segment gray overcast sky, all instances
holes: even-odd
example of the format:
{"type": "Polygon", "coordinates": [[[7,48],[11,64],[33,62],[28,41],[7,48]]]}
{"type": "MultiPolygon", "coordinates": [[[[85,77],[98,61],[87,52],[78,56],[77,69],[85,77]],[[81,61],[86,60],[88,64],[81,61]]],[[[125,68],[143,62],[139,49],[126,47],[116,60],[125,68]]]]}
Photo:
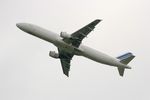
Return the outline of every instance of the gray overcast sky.
{"type": "Polygon", "coordinates": [[[0,100],[150,100],[150,65],[149,61],[150,57],[150,49],[149,45],[150,41],[150,1],[148,0],[1,0],[0,3],[0,64],[0,100]],[[69,78],[63,75],[59,60],[56,60],[48,56],[49,50],[58,50],[53,45],[23,32],[14,25],[19,22],[27,22],[39,25],[40,26],[46,28],[59,34],[62,31],[66,31],[70,34],[80,28],[98,18],[103,20],[88,37],[83,42],[84,44],[115,57],[129,51],[134,53],[136,57],[129,65],[134,68],[131,70],[126,70],[124,77],[120,77],[116,68],[97,63],[82,57],[74,57],[73,59],[69,78]]]}

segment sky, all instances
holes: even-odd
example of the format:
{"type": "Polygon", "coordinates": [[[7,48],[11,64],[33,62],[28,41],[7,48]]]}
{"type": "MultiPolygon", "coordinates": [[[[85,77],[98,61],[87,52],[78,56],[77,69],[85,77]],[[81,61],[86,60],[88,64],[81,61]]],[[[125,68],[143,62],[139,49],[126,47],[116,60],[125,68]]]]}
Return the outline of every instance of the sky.
{"type": "Polygon", "coordinates": [[[0,3],[0,71],[0,100],[121,100],[150,100],[150,65],[149,61],[150,57],[150,49],[149,45],[150,41],[150,6],[150,0],[1,0],[0,3]],[[117,68],[101,64],[88,59],[87,58],[75,56],[71,63],[70,77],[69,78],[63,75],[62,69],[59,60],[49,57],[49,51],[57,51],[57,48],[52,44],[38,38],[30,35],[20,30],[16,27],[16,23],[24,22],[28,23],[32,23],[57,33],[58,35],[62,30],[70,34],[96,19],[103,19],[96,27],[93,32],[90,33],[87,38],[83,40],[83,44],[105,53],[111,56],[116,57],[127,52],[131,52],[137,57],[129,64],[132,68],[131,70],[127,69],[124,74],[124,77],[120,77],[118,73],[117,68]]]}

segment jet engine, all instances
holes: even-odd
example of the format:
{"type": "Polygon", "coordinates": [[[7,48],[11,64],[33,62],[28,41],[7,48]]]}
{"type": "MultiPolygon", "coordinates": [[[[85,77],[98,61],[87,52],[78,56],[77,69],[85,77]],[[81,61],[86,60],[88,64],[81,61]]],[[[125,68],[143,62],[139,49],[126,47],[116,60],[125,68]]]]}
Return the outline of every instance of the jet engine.
{"type": "Polygon", "coordinates": [[[50,57],[55,58],[59,58],[59,54],[54,51],[50,51],[49,54],[50,57]]]}
{"type": "Polygon", "coordinates": [[[60,37],[65,38],[71,38],[71,35],[65,32],[61,32],[60,35],[60,37]]]}

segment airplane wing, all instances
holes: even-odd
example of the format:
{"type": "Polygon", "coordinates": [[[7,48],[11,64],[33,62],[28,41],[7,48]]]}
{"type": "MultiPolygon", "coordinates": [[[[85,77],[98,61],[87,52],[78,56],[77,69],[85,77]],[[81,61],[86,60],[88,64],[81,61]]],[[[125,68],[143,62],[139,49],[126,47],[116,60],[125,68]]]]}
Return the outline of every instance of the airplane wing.
{"type": "Polygon", "coordinates": [[[74,46],[76,47],[80,47],[79,46],[84,38],[90,33],[101,20],[97,19],[95,20],[82,28],[75,32],[71,34],[71,37],[68,41],[68,39],[63,39],[65,42],[70,43],[74,46]]]}
{"type": "Polygon", "coordinates": [[[60,58],[62,69],[64,74],[69,77],[70,66],[71,60],[74,55],[66,52],[58,48],[58,50],[60,58]]]}
{"type": "MultiPolygon", "coordinates": [[[[90,33],[101,20],[97,19],[98,20],[95,20],[82,28],[75,32],[71,34],[71,38],[64,38],[63,41],[69,44],[71,44],[76,47],[80,47],[79,46],[84,38],[90,33]]],[[[58,49],[59,54],[62,67],[63,73],[68,76],[69,76],[70,64],[71,60],[74,55],[75,54],[71,54],[67,52],[66,52],[63,50],[59,48],[58,49]]]]}

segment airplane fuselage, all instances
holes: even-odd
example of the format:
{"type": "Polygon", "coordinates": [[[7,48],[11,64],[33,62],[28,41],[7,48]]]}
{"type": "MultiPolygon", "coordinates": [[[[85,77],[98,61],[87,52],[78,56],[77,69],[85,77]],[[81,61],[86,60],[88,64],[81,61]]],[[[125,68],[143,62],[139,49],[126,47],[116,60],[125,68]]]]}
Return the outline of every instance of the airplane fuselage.
{"type": "Polygon", "coordinates": [[[22,30],[30,34],[40,38],[49,42],[53,44],[59,48],[60,48],[66,51],[66,52],[74,54],[74,55],[83,56],[90,59],[95,61],[101,63],[117,67],[127,68],[129,69],[132,67],[129,67],[129,66],[119,62],[119,60],[103,53],[86,46],[85,46],[81,44],[78,48],[67,43],[62,40],[62,36],[61,38],[60,35],[53,32],[47,30],[35,25],[26,23],[18,23],[17,26],[18,27],[22,30]]]}

